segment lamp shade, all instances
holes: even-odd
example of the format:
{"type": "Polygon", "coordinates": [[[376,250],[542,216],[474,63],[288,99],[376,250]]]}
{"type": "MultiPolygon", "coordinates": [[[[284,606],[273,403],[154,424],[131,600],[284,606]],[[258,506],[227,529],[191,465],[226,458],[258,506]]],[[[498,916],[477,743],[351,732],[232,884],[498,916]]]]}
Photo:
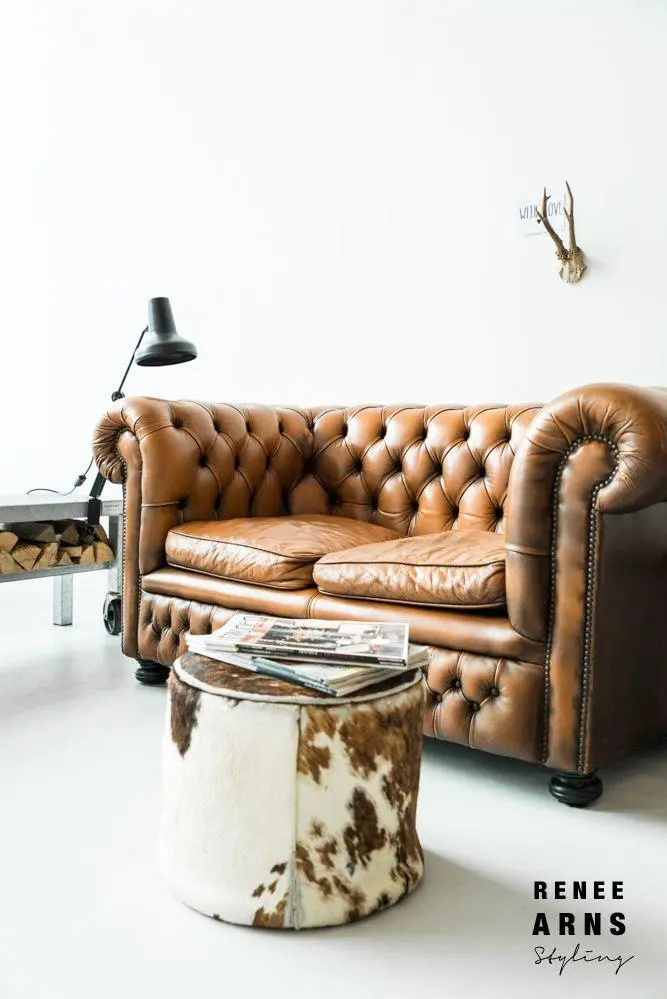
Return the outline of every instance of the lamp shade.
{"type": "Polygon", "coordinates": [[[197,351],[194,344],[182,338],[177,332],[169,299],[165,297],[151,298],[149,304],[149,314],[148,331],[134,357],[135,362],[141,366],[163,366],[186,362],[197,358],[197,351]]]}

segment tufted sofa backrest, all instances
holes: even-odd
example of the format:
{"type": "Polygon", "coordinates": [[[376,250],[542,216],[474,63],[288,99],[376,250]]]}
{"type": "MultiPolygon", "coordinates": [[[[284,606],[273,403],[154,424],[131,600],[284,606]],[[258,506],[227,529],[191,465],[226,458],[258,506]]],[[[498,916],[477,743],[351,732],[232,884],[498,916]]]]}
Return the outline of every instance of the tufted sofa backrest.
{"type": "Polygon", "coordinates": [[[490,405],[467,407],[452,405],[425,407],[401,405],[321,409],[307,413],[313,436],[312,453],[306,462],[301,479],[289,492],[290,513],[331,513],[372,522],[395,529],[406,535],[426,534],[449,529],[504,531],[505,504],[512,460],[530,422],[541,407],[537,405],[512,406],[490,405]]]}
{"type": "Polygon", "coordinates": [[[368,406],[306,410],[287,407],[243,406],[129,397],[118,402],[98,424],[92,450],[105,477],[126,484],[126,543],[134,545],[140,573],[148,573],[164,564],[164,545],[168,531],[177,524],[196,520],[325,512],[371,522],[411,535],[464,528],[503,532],[508,484],[513,458],[539,406],[368,406]]]}

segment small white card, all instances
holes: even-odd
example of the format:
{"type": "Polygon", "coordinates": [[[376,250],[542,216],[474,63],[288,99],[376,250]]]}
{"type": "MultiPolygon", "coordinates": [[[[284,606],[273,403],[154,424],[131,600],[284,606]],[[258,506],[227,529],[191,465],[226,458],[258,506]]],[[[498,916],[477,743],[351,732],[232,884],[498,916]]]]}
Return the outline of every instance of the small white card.
{"type": "MultiPolygon", "coordinates": [[[[521,235],[537,235],[546,233],[545,228],[538,218],[537,210],[541,199],[541,194],[538,189],[537,197],[521,199],[517,204],[516,213],[517,227],[521,235]]],[[[563,193],[558,194],[547,187],[547,194],[551,194],[547,202],[547,218],[556,232],[561,234],[565,232],[566,221],[563,209],[564,205],[563,193]]]]}

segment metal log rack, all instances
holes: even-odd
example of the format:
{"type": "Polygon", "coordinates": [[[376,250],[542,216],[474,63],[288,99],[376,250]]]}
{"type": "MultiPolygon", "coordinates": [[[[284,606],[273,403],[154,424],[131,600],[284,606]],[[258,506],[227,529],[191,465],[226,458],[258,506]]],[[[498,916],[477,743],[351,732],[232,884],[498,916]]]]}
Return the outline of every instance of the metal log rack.
{"type": "MultiPolygon", "coordinates": [[[[78,573],[105,570],[108,574],[108,587],[103,608],[103,619],[106,630],[111,634],[119,634],[121,629],[122,559],[122,529],[123,507],[122,498],[100,499],[100,516],[108,518],[108,531],[109,541],[115,555],[114,560],[106,563],[64,566],[0,575],[0,583],[53,577],[53,624],[61,626],[71,625],[73,621],[73,577],[78,573]]],[[[31,494],[0,495],[0,523],[43,522],[71,519],[86,519],[89,511],[89,500],[87,495],[60,496],[55,494],[31,494]]]]}

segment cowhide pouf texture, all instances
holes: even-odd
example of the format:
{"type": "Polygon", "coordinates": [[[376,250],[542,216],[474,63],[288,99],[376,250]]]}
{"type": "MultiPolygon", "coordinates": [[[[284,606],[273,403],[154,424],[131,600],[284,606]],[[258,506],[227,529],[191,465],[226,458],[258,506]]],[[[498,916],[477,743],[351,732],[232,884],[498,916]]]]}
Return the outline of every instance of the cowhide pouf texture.
{"type": "Polygon", "coordinates": [[[423,872],[423,856],[415,825],[422,742],[423,680],[415,673],[387,688],[343,700],[328,697],[187,653],[172,669],[163,750],[163,807],[158,849],[160,870],[174,894],[190,906],[214,918],[245,925],[295,929],[343,924],[393,904],[417,887],[423,872]]]}

